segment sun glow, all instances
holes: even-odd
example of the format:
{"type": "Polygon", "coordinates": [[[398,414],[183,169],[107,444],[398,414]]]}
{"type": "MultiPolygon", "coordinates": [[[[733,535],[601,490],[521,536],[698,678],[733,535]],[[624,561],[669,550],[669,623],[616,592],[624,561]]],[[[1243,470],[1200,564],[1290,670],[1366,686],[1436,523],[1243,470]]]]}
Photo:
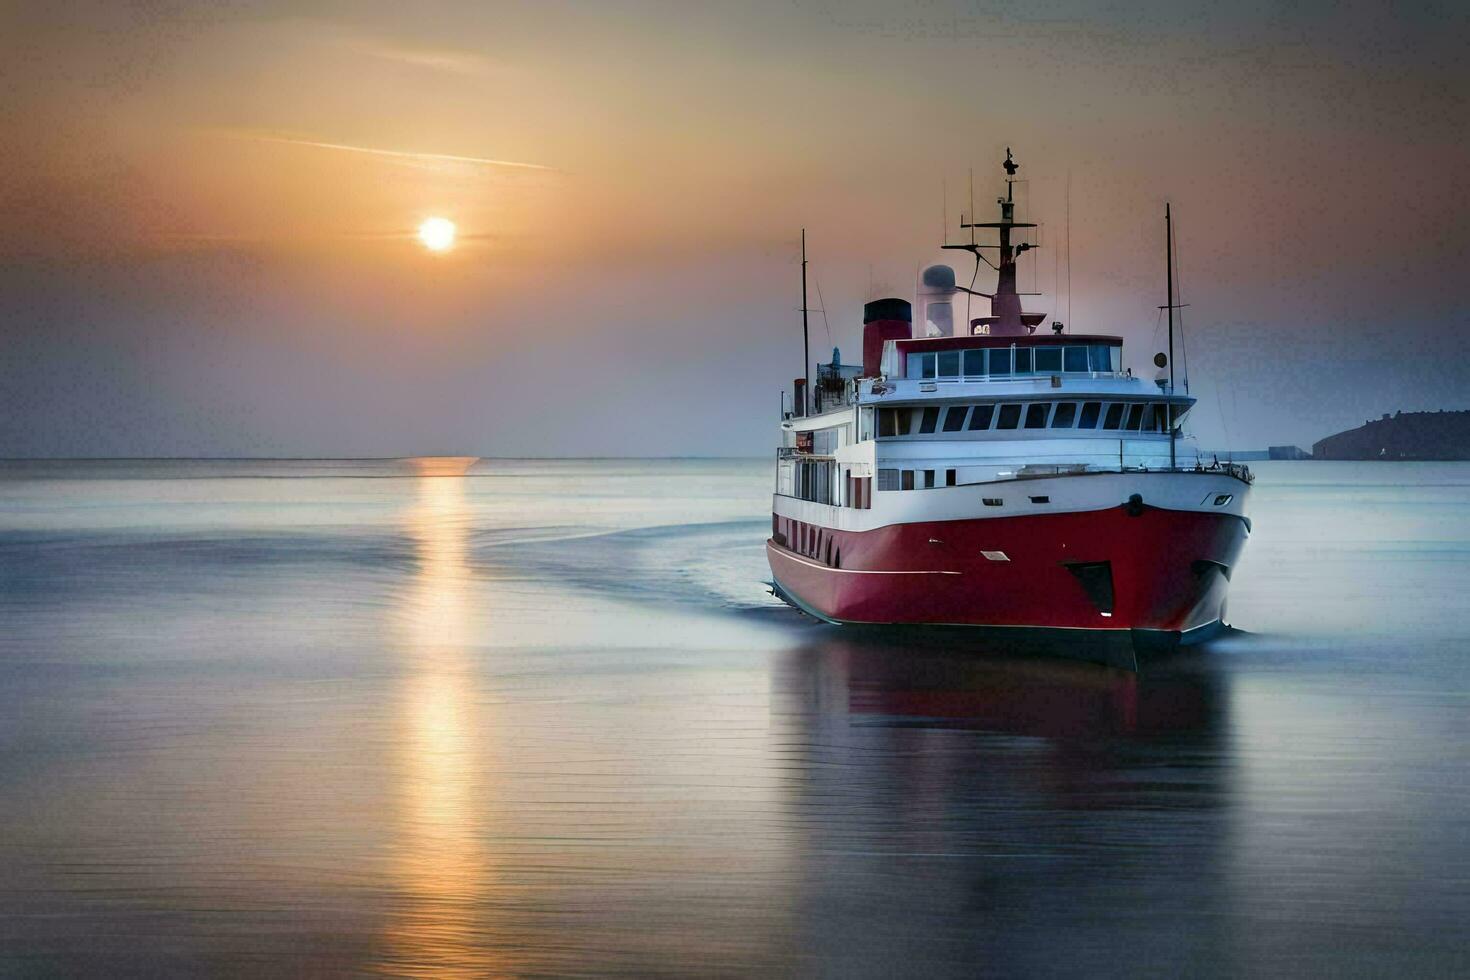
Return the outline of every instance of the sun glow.
{"type": "Polygon", "coordinates": [[[454,246],[457,230],[455,224],[450,220],[440,217],[429,217],[419,226],[418,235],[423,244],[432,252],[445,252],[454,246]]]}

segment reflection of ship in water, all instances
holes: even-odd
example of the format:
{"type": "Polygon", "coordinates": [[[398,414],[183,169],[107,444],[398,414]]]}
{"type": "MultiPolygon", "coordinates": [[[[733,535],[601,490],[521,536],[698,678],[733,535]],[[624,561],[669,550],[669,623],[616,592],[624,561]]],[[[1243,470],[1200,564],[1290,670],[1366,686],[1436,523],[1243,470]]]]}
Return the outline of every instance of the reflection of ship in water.
{"type": "Polygon", "coordinates": [[[1130,949],[1129,963],[1099,958],[1093,976],[1136,971],[1152,962],[1165,974],[1196,964],[1189,951],[1228,948],[1218,933],[1232,928],[1227,854],[1234,818],[1233,754],[1226,686],[1206,658],[1184,658],[1139,674],[1062,661],[1027,660],[906,642],[901,647],[826,632],[788,655],[774,681],[773,712],[790,772],[790,804],[803,862],[800,939],[831,975],[1044,973],[1130,949]],[[1134,915],[1132,909],[1177,908],[1173,917],[1134,915]]]}
{"type": "Polygon", "coordinates": [[[849,695],[849,713],[854,721],[965,728],[1030,735],[1075,736],[1191,731],[1209,727],[1220,704],[1198,675],[1156,672],[1143,676],[1130,671],[1106,670],[1062,660],[962,655],[919,641],[905,642],[900,655],[892,645],[842,643],[849,695]]]}

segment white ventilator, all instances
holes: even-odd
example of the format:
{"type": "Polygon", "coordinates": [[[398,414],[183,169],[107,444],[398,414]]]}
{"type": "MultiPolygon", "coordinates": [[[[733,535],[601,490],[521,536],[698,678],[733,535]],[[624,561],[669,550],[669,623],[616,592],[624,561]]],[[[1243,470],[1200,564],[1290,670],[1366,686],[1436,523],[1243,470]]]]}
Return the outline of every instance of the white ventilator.
{"type": "Polygon", "coordinates": [[[954,336],[954,298],[957,292],[954,269],[946,265],[933,265],[924,269],[916,290],[916,313],[915,324],[921,332],[918,336],[931,337],[945,337],[954,336]]]}

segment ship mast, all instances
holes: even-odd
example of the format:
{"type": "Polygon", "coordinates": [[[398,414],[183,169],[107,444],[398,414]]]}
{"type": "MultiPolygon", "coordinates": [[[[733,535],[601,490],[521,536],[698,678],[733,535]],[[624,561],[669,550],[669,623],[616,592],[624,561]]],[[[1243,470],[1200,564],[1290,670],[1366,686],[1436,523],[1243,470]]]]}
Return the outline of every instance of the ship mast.
{"type": "Polygon", "coordinates": [[[991,299],[991,316],[967,325],[967,331],[991,335],[1025,336],[1042,318],[1042,314],[1023,314],[1017,286],[1016,259],[1024,252],[1038,246],[1024,242],[1012,245],[1012,230],[1034,228],[1035,224],[1015,221],[1014,183],[1019,165],[1015,163],[1009,146],[1003,166],[1006,172],[1007,195],[997,200],[1002,215],[999,222],[975,222],[972,214],[970,223],[962,222],[960,227],[973,230],[982,228],[998,230],[999,246],[973,243],[955,245],[945,244],[943,248],[969,251],[975,256],[977,267],[981,260],[991,265],[997,273],[997,284],[993,296],[973,290],[963,291],[991,299]],[[982,255],[981,249],[998,249],[999,259],[993,264],[982,255]]]}
{"type": "Polygon", "coordinates": [[[808,319],[807,264],[805,229],[801,230],[802,317],[803,341],[803,357],[804,361],[803,372],[804,384],[802,398],[803,404],[799,415],[806,416],[806,400],[811,387],[810,382],[810,365],[808,319]]]}
{"type": "Polygon", "coordinates": [[[1168,346],[1169,392],[1172,396],[1175,388],[1174,373],[1174,312],[1175,308],[1173,282],[1172,229],[1171,207],[1169,202],[1166,202],[1166,280],[1168,319],[1168,346]]]}
{"type": "MultiPolygon", "coordinates": [[[[1171,396],[1175,393],[1174,370],[1174,325],[1175,305],[1173,275],[1172,234],[1171,203],[1166,202],[1166,282],[1168,317],[1168,388],[1171,396]]],[[[1166,423],[1169,427],[1171,471],[1176,468],[1176,431],[1173,420],[1174,405],[1171,403],[1166,406],[1166,423]]]]}
{"type": "Polygon", "coordinates": [[[992,315],[1000,319],[996,326],[1013,326],[1020,327],[1021,304],[1017,289],[1016,253],[1011,242],[1011,231],[1014,226],[1014,181],[1018,165],[1012,160],[1011,151],[1007,147],[1007,157],[1003,164],[1006,174],[1007,194],[1005,199],[997,201],[1001,210],[1001,220],[997,225],[999,237],[999,254],[996,292],[992,300],[992,315]]]}

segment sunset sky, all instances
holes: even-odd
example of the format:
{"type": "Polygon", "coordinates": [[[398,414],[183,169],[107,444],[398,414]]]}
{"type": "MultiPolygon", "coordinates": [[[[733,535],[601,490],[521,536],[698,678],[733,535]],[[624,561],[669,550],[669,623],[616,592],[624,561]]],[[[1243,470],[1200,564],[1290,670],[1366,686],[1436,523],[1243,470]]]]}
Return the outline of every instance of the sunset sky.
{"type": "Polygon", "coordinates": [[[1127,363],[1141,370],[1163,341],[1155,326],[1163,291],[1163,201],[1175,206],[1196,432],[1206,448],[1304,444],[1392,409],[1470,408],[1470,304],[1463,287],[1470,264],[1470,17],[1464,4],[1266,3],[1018,4],[802,2],[690,3],[7,3],[0,16],[0,456],[721,455],[764,454],[773,444],[779,391],[801,372],[797,238],[807,228],[815,282],[829,315],[813,317],[813,354],[858,356],[861,303],[882,294],[911,295],[916,268],[939,259],[945,198],[953,229],[974,167],[977,202],[993,201],[1007,144],[1021,165],[1023,199],[1043,243],[1022,279],[1045,294],[1027,301],[1080,331],[1123,334],[1127,363]],[[455,221],[460,238],[448,252],[426,250],[415,231],[431,215],[455,221]]]}

